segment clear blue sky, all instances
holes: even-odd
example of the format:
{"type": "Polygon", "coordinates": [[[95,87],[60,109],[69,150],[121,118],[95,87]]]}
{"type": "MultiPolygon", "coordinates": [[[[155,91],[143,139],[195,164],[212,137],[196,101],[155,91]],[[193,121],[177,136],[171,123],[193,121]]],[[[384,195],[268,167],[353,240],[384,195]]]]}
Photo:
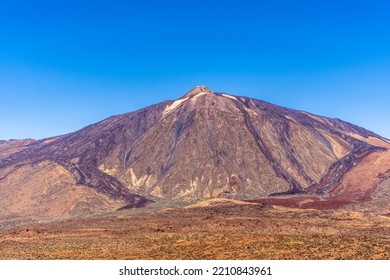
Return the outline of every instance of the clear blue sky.
{"type": "Polygon", "coordinates": [[[147,1],[73,1],[34,1],[0,0],[0,139],[21,138],[42,138],[71,132],[110,116],[130,111],[165,100],[177,98],[196,85],[205,84],[214,90],[262,99],[279,105],[346,120],[390,138],[390,1],[298,1],[281,1],[275,0],[241,1],[147,1]]]}

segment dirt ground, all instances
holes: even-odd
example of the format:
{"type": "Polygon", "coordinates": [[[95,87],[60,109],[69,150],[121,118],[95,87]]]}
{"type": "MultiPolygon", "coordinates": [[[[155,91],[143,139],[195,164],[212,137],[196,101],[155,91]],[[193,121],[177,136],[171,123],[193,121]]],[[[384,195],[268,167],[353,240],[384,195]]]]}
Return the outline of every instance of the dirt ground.
{"type": "Polygon", "coordinates": [[[260,204],[217,204],[203,206],[160,210],[147,213],[128,210],[110,215],[38,224],[0,231],[0,259],[162,259],[293,259],[390,259],[390,217],[383,215],[367,214],[342,210],[328,210],[298,209],[260,204]]]}

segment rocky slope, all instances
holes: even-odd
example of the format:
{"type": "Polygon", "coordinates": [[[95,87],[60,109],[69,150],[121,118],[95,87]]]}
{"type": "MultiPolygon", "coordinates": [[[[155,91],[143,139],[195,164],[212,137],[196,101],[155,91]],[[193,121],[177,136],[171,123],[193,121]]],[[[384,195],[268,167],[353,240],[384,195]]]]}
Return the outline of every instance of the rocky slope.
{"type": "Polygon", "coordinates": [[[4,141],[0,141],[0,160],[25,149],[35,142],[33,139],[26,139],[22,140],[14,140],[4,141]]]}
{"type": "Polygon", "coordinates": [[[305,193],[327,199],[343,195],[352,200],[359,200],[379,183],[380,176],[389,177],[386,159],[390,145],[389,141],[369,131],[341,120],[322,117],[310,113],[284,108],[259,100],[220,93],[216,93],[204,86],[199,86],[175,101],[167,101],[133,112],[113,117],[70,134],[37,141],[16,144],[0,142],[0,218],[29,216],[40,219],[72,216],[142,206],[155,199],[188,201],[217,197],[255,198],[272,195],[305,193]],[[371,170],[368,181],[363,187],[349,178],[359,168],[369,168],[371,162],[379,158],[377,165],[371,170]]]}

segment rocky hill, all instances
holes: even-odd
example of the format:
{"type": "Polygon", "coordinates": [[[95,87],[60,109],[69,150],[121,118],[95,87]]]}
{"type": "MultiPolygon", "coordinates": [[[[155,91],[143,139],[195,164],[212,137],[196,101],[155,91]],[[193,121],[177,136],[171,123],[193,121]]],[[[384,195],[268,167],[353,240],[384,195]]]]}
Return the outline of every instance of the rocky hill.
{"type": "Polygon", "coordinates": [[[35,219],[53,219],[135,207],[142,207],[156,199],[171,201],[190,201],[221,197],[244,199],[254,199],[267,196],[306,194],[325,200],[341,197],[347,201],[369,200],[376,187],[390,176],[389,141],[372,132],[338,119],[332,119],[301,111],[288,109],[255,99],[214,92],[205,86],[198,86],[175,101],[167,101],[133,112],[111,117],[73,133],[37,141],[29,140],[12,142],[6,141],[0,142],[0,219],[31,217],[35,219]]]}

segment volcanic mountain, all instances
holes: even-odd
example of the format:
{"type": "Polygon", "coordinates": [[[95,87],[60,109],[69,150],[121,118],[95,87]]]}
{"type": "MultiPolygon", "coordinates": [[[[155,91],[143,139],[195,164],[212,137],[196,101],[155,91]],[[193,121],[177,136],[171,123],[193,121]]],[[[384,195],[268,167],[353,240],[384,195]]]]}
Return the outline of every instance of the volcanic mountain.
{"type": "Polygon", "coordinates": [[[328,118],[305,112],[281,107],[255,99],[214,92],[205,86],[198,86],[175,101],[165,101],[137,111],[112,117],[69,134],[37,141],[29,140],[0,141],[0,219],[16,219],[22,217],[30,217],[34,219],[53,219],[144,206],[157,200],[174,201],[192,201],[220,197],[233,197],[239,199],[253,199],[274,195],[309,195],[325,201],[338,198],[348,201],[369,201],[379,185],[390,177],[389,140],[355,125],[336,119],[328,118]]]}

